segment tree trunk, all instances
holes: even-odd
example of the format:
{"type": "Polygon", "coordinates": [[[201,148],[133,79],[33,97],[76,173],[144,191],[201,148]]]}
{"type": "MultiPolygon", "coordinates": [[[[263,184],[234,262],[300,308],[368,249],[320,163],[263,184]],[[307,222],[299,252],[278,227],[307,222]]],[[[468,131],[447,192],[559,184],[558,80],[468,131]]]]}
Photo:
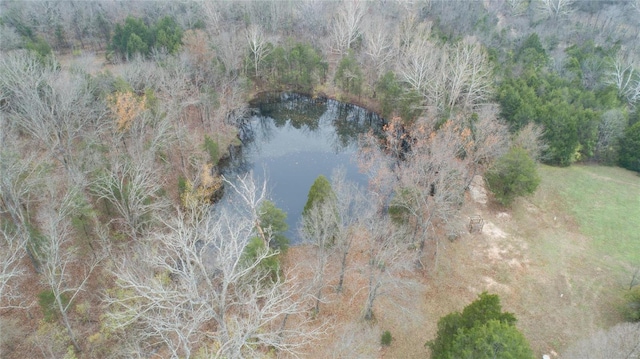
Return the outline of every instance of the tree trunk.
{"type": "Polygon", "coordinates": [[[369,291],[366,304],[365,309],[364,319],[368,321],[372,320],[374,316],[373,311],[373,305],[375,300],[377,296],[377,291],[379,287],[379,283],[374,284],[374,278],[373,269],[371,269],[369,280],[369,291]]]}
{"type": "Polygon", "coordinates": [[[344,278],[346,269],[346,261],[348,253],[348,250],[347,250],[343,252],[343,254],[341,262],[341,268],[338,286],[337,285],[336,291],[337,293],[341,293],[343,289],[344,278]]]}
{"type": "Polygon", "coordinates": [[[373,309],[373,305],[376,297],[375,290],[372,291],[370,291],[367,300],[365,311],[364,319],[368,321],[370,321],[374,318],[373,309]]]}
{"type": "Polygon", "coordinates": [[[322,287],[321,286],[318,290],[316,298],[315,306],[314,310],[314,314],[316,314],[316,316],[319,312],[319,307],[321,299],[322,289],[322,287]]]}
{"type": "Polygon", "coordinates": [[[69,336],[71,340],[76,353],[80,353],[81,349],[79,345],[73,332],[69,322],[67,313],[62,303],[61,299],[61,295],[57,293],[55,293],[55,299],[61,314],[63,318],[63,321],[69,336]]]}

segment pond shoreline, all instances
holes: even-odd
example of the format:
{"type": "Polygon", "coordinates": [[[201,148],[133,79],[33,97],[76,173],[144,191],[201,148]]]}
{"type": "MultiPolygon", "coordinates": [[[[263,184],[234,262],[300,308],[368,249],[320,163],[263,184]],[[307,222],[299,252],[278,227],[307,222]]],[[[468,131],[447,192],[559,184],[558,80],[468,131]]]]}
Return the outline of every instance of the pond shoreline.
{"type": "Polygon", "coordinates": [[[317,91],[307,92],[296,90],[285,90],[261,90],[251,93],[247,102],[250,108],[254,107],[254,104],[259,103],[262,98],[288,93],[306,97],[315,100],[323,101],[332,100],[348,105],[359,107],[369,112],[374,113],[380,117],[383,118],[379,109],[380,106],[378,102],[373,99],[366,96],[359,96],[356,98],[351,95],[332,92],[317,91]]]}
{"type": "Polygon", "coordinates": [[[360,136],[372,130],[377,131],[387,122],[376,113],[351,103],[344,103],[334,99],[292,92],[268,91],[255,96],[250,103],[252,113],[241,123],[238,131],[241,144],[228,149],[227,154],[217,169],[218,173],[233,181],[236,176],[252,172],[258,181],[267,180],[270,193],[270,199],[290,216],[288,236],[295,245],[300,242],[296,229],[310,187],[317,176],[331,177],[335,169],[342,168],[350,181],[366,186],[366,176],[359,171],[356,158],[360,136]]]}

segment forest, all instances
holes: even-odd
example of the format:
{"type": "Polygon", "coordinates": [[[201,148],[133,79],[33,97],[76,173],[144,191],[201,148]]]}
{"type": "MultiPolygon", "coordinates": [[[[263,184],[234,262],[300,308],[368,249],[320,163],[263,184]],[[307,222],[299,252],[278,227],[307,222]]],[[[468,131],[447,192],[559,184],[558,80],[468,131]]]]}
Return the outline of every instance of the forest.
{"type": "MultiPolygon", "coordinates": [[[[625,184],[637,206],[640,168],[640,0],[496,0],[474,1],[419,0],[139,1],[4,1],[0,5],[0,358],[508,358],[561,357],[634,358],[640,355],[640,257],[632,250],[587,266],[579,257],[543,257],[532,253],[590,253],[587,229],[580,232],[578,215],[555,200],[567,194],[554,188],[555,172],[590,168],[625,184]],[[310,188],[298,228],[303,244],[289,244],[285,212],[270,198],[269,185],[249,174],[231,179],[221,173],[222,164],[243,144],[240,133],[260,94],[290,92],[357,105],[383,116],[386,125],[359,138],[358,167],[369,179],[366,188],[350,182],[338,171],[332,177],[319,176],[310,188]],[[570,229],[579,241],[552,232],[559,226],[570,229]],[[548,308],[564,310],[556,320],[543,316],[548,308]],[[485,219],[478,235],[471,223],[480,215],[485,219]],[[231,197],[232,206],[217,205],[222,195],[231,197]],[[577,267],[590,275],[570,277],[577,267]],[[556,263],[571,258],[568,271],[556,263]],[[550,240],[536,243],[538,232],[550,240]],[[476,273],[492,273],[477,280],[476,273]]],[[[638,227],[633,207],[625,220],[610,227],[638,227]]]]}

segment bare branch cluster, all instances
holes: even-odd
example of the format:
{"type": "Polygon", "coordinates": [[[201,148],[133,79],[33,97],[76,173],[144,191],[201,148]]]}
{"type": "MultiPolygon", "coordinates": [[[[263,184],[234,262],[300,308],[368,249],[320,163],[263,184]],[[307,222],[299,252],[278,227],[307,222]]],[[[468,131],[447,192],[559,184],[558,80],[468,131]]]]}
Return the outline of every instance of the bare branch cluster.
{"type": "Polygon", "coordinates": [[[410,44],[402,55],[399,71],[404,81],[415,91],[424,97],[425,106],[436,109],[439,113],[446,110],[451,111],[455,106],[459,106],[466,110],[471,110],[476,106],[489,100],[492,90],[491,71],[488,59],[484,48],[479,44],[469,40],[451,46],[437,45],[424,39],[418,39],[410,44]]]}
{"type": "Polygon", "coordinates": [[[71,188],[61,195],[61,199],[57,203],[54,199],[59,197],[54,188],[50,188],[49,199],[39,213],[42,231],[42,235],[34,246],[38,260],[41,265],[42,280],[53,295],[56,309],[60,314],[67,332],[76,351],[80,352],[81,348],[68,315],[69,309],[83,289],[91,274],[100,261],[101,257],[91,257],[86,265],[80,265],[77,254],[78,248],[73,243],[71,220],[78,208],[77,203],[79,194],[76,189],[71,188]],[[78,265],[82,267],[81,271],[76,269],[78,265]]]}
{"type": "Polygon", "coordinates": [[[276,254],[266,248],[253,259],[244,255],[245,249],[251,238],[256,235],[257,209],[264,194],[249,178],[242,178],[231,185],[238,192],[235,202],[242,204],[235,208],[227,208],[216,211],[204,209],[183,213],[176,219],[165,222],[165,233],[148,237],[139,243],[131,256],[116,264],[115,274],[118,278],[118,289],[108,293],[106,300],[112,309],[108,314],[112,330],[131,336],[133,348],[152,349],[159,341],[170,350],[172,357],[190,356],[200,346],[208,346],[219,357],[254,357],[265,348],[270,347],[284,353],[295,353],[319,332],[305,324],[303,300],[294,278],[271,274],[260,267],[260,262],[276,254]],[[288,320],[295,323],[295,327],[286,325],[288,320]]]}
{"type": "Polygon", "coordinates": [[[572,6],[576,0],[537,0],[538,6],[539,9],[548,16],[554,19],[568,16],[573,10],[572,6]]]}
{"type": "Polygon", "coordinates": [[[344,1],[332,21],[331,34],[332,32],[332,50],[339,54],[343,54],[350,49],[361,34],[361,23],[365,13],[365,3],[361,1],[344,1]]]}
{"type": "Polygon", "coordinates": [[[626,53],[623,51],[619,51],[614,58],[610,59],[610,69],[607,78],[607,83],[615,86],[621,96],[625,98],[630,105],[635,106],[640,100],[640,74],[637,69],[638,64],[632,53],[626,53]]]}
{"type": "Polygon", "coordinates": [[[11,52],[0,57],[0,71],[3,75],[0,81],[0,86],[6,97],[7,104],[5,109],[10,122],[18,126],[42,146],[56,159],[63,163],[66,169],[80,166],[75,160],[77,141],[91,133],[101,132],[102,127],[101,120],[106,116],[106,107],[92,96],[87,80],[80,74],[59,71],[53,64],[42,65],[33,55],[26,52],[11,52]]]}

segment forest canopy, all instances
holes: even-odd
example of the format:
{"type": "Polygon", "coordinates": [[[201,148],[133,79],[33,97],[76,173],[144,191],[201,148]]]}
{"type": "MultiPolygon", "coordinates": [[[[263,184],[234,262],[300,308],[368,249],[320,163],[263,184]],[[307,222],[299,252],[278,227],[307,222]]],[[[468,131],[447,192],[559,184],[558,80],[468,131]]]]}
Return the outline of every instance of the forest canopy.
{"type": "MultiPolygon", "coordinates": [[[[93,358],[153,355],[175,358],[223,357],[232,358],[319,356],[354,357],[361,350],[377,349],[380,338],[359,324],[375,325],[436,286],[456,267],[455,258],[443,258],[466,231],[468,194],[487,178],[492,202],[517,203],[516,197],[533,193],[540,182],[538,161],[557,167],[589,162],[640,171],[640,1],[526,0],[456,1],[73,1],[0,1],[0,353],[10,358],[38,356],[93,358]],[[324,114],[326,98],[356,104],[384,116],[384,125],[359,138],[358,165],[369,183],[361,188],[339,176],[319,177],[309,190],[301,231],[310,257],[297,263],[288,256],[302,254],[289,246],[287,214],[269,198],[268,185],[247,176],[227,179],[220,168],[242,145],[253,99],[263,93],[298,92],[313,98],[314,111],[324,114]],[[344,304],[354,322],[333,324],[332,299],[344,304]],[[313,345],[324,337],[339,338],[332,348],[313,345]],[[218,206],[221,197],[231,195],[233,206],[218,206]]],[[[528,341],[515,327],[515,315],[502,312],[497,296],[482,294],[476,302],[439,320],[437,338],[427,344],[436,357],[463,357],[477,348],[489,357],[496,346],[488,338],[510,344],[516,357],[531,357],[528,341]]],[[[308,126],[286,112],[272,115],[278,125],[308,126]]],[[[394,332],[386,351],[408,343],[394,332]]],[[[534,341],[536,353],[553,345],[534,341]]],[[[474,295],[481,290],[469,287],[463,292],[474,295]]],[[[410,350],[425,354],[421,343],[410,350]]]]}

